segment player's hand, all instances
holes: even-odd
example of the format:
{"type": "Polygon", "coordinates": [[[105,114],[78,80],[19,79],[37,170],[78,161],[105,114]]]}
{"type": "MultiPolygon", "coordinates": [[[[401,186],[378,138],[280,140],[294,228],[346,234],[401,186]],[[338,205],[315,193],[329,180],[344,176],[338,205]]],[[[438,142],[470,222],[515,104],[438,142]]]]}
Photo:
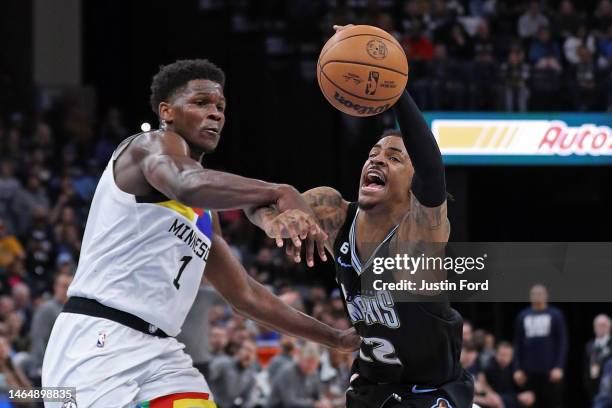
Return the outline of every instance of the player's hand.
{"type": "Polygon", "coordinates": [[[550,381],[554,383],[556,383],[562,380],[563,376],[563,369],[559,368],[553,368],[550,372],[549,377],[550,381]]]}
{"type": "Polygon", "coordinates": [[[347,352],[351,352],[356,351],[360,347],[362,340],[361,336],[359,336],[354,328],[350,328],[350,329],[339,331],[336,348],[341,351],[347,352]]]}
{"type": "Polygon", "coordinates": [[[518,370],[514,373],[513,377],[515,382],[519,387],[523,386],[526,382],[526,378],[527,379],[525,374],[522,370],[518,370]]]}
{"type": "Polygon", "coordinates": [[[308,214],[312,214],[312,210],[301,195],[299,191],[293,187],[289,185],[280,185],[278,188],[278,195],[275,203],[277,208],[281,213],[285,211],[295,209],[300,210],[308,214]]]}
{"type": "Polygon", "coordinates": [[[333,25],[333,29],[337,32],[339,32],[343,30],[354,26],[353,24],[350,24],[342,26],[340,25],[333,25]]]}
{"type": "Polygon", "coordinates": [[[314,266],[314,253],[316,249],[322,261],[326,261],[325,246],[328,236],[318,224],[313,214],[309,214],[302,211],[293,209],[295,210],[288,210],[280,214],[266,224],[264,230],[269,237],[275,239],[277,246],[284,247],[284,239],[288,239],[286,247],[288,252],[296,263],[301,261],[300,253],[302,245],[304,246],[307,263],[309,267],[314,266]],[[305,245],[301,244],[305,241],[305,245]]]}

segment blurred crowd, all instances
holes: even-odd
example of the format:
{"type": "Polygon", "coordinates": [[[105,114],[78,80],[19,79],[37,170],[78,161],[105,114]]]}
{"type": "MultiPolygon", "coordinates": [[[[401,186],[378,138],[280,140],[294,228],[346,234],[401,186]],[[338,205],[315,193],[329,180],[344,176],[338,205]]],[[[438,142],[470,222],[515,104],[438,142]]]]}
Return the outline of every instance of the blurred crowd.
{"type": "MultiPolygon", "coordinates": [[[[96,133],[73,105],[66,103],[60,110],[61,114],[27,121],[19,113],[0,119],[0,407],[11,406],[4,396],[8,388],[27,387],[40,384],[42,359],[53,324],[66,300],[66,292],[76,268],[87,212],[101,171],[118,142],[128,135],[117,110],[111,109],[96,133]]],[[[269,406],[274,407],[329,408],[342,406],[354,355],[341,353],[284,336],[237,315],[209,285],[203,284],[179,337],[197,368],[205,374],[220,408],[269,406]]],[[[542,407],[559,408],[562,404],[564,370],[568,344],[568,334],[563,313],[547,303],[546,288],[534,287],[531,293],[532,305],[518,315],[512,342],[495,339],[492,334],[466,323],[461,363],[476,377],[477,401],[483,408],[542,407]]],[[[274,243],[249,223],[240,211],[228,211],[220,214],[223,233],[235,254],[250,274],[291,305],[336,328],[345,329],[349,327],[340,292],[313,279],[313,272],[288,260],[274,243]]],[[[612,367],[609,316],[601,315],[594,320],[594,339],[586,347],[584,361],[584,387],[597,408],[609,407],[612,402],[612,367]]]]}
{"type": "Polygon", "coordinates": [[[405,49],[410,65],[409,87],[422,110],[498,110],[524,112],[528,110],[612,110],[612,2],[608,0],[581,2],[573,0],[523,0],[517,1],[475,0],[298,0],[287,2],[278,0],[248,1],[200,0],[200,8],[205,13],[224,16],[230,23],[233,32],[263,36],[266,55],[271,69],[298,55],[304,76],[311,79],[320,47],[333,33],[332,24],[367,24],[377,26],[394,35],[405,49]]]}
{"type": "MultiPolygon", "coordinates": [[[[411,90],[422,110],[612,110],[612,1],[600,0],[593,9],[583,9],[583,4],[566,0],[558,2],[506,2],[491,0],[419,0],[397,1],[337,0],[329,1],[260,2],[278,5],[267,10],[267,52],[273,56],[282,56],[292,38],[283,31],[288,25],[300,32],[296,39],[304,45],[302,51],[312,57],[320,48],[320,42],[331,36],[331,23],[374,24],[394,34],[406,50],[412,71],[411,90]],[[291,26],[291,15],[302,17],[291,26]]],[[[63,304],[77,264],[86,217],[99,175],[117,144],[129,134],[118,110],[112,108],[97,125],[77,101],[66,97],[43,114],[28,115],[0,110],[0,407],[8,407],[7,388],[38,386],[46,341],[63,304]]],[[[198,369],[205,373],[220,408],[239,406],[301,407],[327,408],[341,407],[354,355],[340,353],[284,336],[236,315],[209,285],[203,284],[180,337],[198,369]]],[[[532,305],[517,316],[513,340],[505,341],[466,322],[461,362],[477,379],[477,401],[483,408],[560,407],[569,334],[561,311],[547,304],[545,288],[532,288],[532,305]]],[[[292,263],[239,212],[220,213],[224,236],[249,273],[293,306],[339,329],[349,328],[340,293],[312,280],[312,272],[292,263]]],[[[583,385],[595,408],[612,407],[612,366],[609,316],[599,314],[594,321],[594,335],[584,351],[583,385]]],[[[240,32],[254,31],[248,1],[200,0],[201,9],[208,12],[232,3],[232,28],[240,32]]]]}

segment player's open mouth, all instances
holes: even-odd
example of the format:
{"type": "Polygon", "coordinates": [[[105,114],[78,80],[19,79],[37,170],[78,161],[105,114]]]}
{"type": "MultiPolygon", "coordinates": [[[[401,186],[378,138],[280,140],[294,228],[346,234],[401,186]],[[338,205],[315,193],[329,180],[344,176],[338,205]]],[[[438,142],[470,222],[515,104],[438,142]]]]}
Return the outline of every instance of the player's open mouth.
{"type": "Polygon", "coordinates": [[[219,130],[215,128],[205,128],[201,130],[202,133],[206,133],[214,136],[218,136],[219,134],[219,130]]]}
{"type": "Polygon", "coordinates": [[[386,183],[386,179],[384,174],[377,170],[372,169],[367,172],[364,178],[362,185],[362,189],[368,191],[377,191],[381,190],[385,187],[386,183]]]}

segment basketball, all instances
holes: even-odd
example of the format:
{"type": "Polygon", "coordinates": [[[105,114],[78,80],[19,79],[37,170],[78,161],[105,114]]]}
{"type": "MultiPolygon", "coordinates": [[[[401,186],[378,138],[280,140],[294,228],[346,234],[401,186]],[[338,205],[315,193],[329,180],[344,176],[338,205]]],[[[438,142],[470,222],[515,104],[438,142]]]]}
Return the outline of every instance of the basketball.
{"type": "Polygon", "coordinates": [[[317,76],[319,85],[326,99],[335,107],[346,114],[363,117],[379,114],[390,108],[398,100],[405,88],[408,77],[408,64],[404,50],[395,38],[384,30],[369,25],[358,25],[339,31],[327,41],[320,54],[317,65],[317,76]]]}

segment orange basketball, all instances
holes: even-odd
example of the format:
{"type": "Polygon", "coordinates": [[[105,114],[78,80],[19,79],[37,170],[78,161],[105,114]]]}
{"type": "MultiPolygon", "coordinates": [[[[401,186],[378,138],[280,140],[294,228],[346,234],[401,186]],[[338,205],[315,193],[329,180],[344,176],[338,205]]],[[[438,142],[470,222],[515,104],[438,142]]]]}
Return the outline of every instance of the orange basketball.
{"type": "Polygon", "coordinates": [[[317,76],[320,88],[328,101],[339,110],[352,116],[372,116],[383,112],[392,106],[398,100],[405,88],[408,77],[408,64],[404,50],[393,36],[381,29],[366,25],[358,25],[339,31],[327,41],[320,54],[317,66],[317,76]]]}

